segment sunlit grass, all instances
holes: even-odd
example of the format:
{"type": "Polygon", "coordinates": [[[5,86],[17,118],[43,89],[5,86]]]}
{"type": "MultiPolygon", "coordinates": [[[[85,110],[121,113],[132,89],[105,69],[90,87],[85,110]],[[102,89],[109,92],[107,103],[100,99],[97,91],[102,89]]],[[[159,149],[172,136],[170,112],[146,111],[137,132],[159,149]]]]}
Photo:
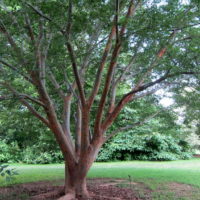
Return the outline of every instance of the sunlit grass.
{"type": "MultiPolygon", "coordinates": [[[[160,183],[167,182],[177,182],[189,184],[194,185],[200,187],[200,159],[193,159],[191,160],[182,161],[162,162],[136,161],[124,162],[93,163],[94,164],[88,175],[89,178],[93,178],[96,177],[101,178],[105,177],[114,178],[126,178],[131,177],[132,181],[138,182],[148,182],[151,188],[160,183]]],[[[0,186],[8,184],[12,184],[30,182],[49,180],[58,180],[64,178],[64,164],[35,165],[15,164],[10,164],[10,168],[15,168],[20,173],[12,183],[7,183],[0,177],[0,186]]]]}

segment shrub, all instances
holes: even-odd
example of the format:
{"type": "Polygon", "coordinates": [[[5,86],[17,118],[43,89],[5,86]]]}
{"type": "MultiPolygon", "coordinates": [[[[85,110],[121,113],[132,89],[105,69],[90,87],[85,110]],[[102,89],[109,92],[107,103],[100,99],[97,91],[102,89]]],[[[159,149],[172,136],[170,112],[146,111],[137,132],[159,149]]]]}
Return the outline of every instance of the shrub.
{"type": "Polygon", "coordinates": [[[7,144],[5,140],[1,140],[3,141],[0,141],[0,162],[4,163],[11,162],[18,162],[20,158],[20,149],[17,143],[15,142],[13,142],[9,144],[7,144]]]}
{"type": "Polygon", "coordinates": [[[186,141],[182,140],[177,140],[171,136],[167,136],[159,134],[151,134],[153,135],[137,136],[139,135],[131,136],[118,136],[109,143],[104,145],[98,156],[97,161],[101,161],[124,160],[143,160],[162,161],[166,161],[182,159],[188,159],[192,157],[192,153],[189,145],[186,141]]]}
{"type": "Polygon", "coordinates": [[[18,176],[18,172],[14,169],[9,168],[9,165],[4,164],[0,163],[0,175],[5,178],[6,181],[12,181],[14,179],[17,174],[18,176]]]}
{"type": "Polygon", "coordinates": [[[44,144],[43,146],[40,144],[35,145],[26,147],[24,150],[21,150],[18,145],[17,142],[13,142],[9,144],[4,140],[0,141],[0,163],[22,162],[24,163],[31,164],[41,164],[58,163],[63,161],[63,157],[61,151],[56,149],[55,151],[51,150],[47,150],[50,148],[44,144]]]}
{"type": "Polygon", "coordinates": [[[182,152],[180,156],[180,159],[187,160],[193,157],[193,152],[182,152]]]}
{"type": "Polygon", "coordinates": [[[56,152],[52,151],[41,151],[41,149],[37,146],[33,146],[31,147],[27,147],[22,153],[21,160],[23,163],[32,164],[45,164],[54,163],[58,163],[63,161],[62,153],[60,151],[56,152]]]}

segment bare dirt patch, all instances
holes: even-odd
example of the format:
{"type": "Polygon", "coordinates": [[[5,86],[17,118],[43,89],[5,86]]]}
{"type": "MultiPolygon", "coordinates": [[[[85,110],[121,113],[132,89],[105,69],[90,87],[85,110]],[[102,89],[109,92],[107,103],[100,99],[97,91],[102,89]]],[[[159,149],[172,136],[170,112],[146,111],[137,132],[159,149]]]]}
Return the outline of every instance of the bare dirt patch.
{"type": "Polygon", "coordinates": [[[195,188],[191,185],[184,184],[180,183],[170,183],[166,185],[168,186],[167,187],[168,189],[176,194],[176,196],[180,197],[184,196],[185,197],[190,197],[197,192],[198,194],[199,190],[200,189],[195,188]]]}
{"type": "MultiPolygon", "coordinates": [[[[200,190],[190,185],[178,183],[169,183],[161,184],[156,190],[152,190],[145,185],[145,183],[139,182],[129,182],[128,180],[120,179],[96,179],[88,179],[88,188],[91,193],[91,200],[150,200],[154,199],[159,200],[182,199],[193,200],[193,199],[197,200],[200,193],[200,190]]],[[[61,181],[47,181],[21,184],[8,187],[0,188],[0,200],[55,200],[64,195],[63,180],[61,181]]]]}
{"type": "MultiPolygon", "coordinates": [[[[44,181],[46,182],[41,182],[21,184],[9,187],[1,188],[0,189],[0,200],[50,200],[54,200],[58,198],[63,195],[64,195],[64,188],[60,185],[64,183],[62,182],[64,181],[58,181],[54,182],[48,181],[44,181]]],[[[118,184],[125,181],[126,180],[110,179],[90,179],[88,182],[88,188],[91,193],[91,199],[94,200],[140,200],[131,188],[126,188],[118,187],[118,184]]]]}

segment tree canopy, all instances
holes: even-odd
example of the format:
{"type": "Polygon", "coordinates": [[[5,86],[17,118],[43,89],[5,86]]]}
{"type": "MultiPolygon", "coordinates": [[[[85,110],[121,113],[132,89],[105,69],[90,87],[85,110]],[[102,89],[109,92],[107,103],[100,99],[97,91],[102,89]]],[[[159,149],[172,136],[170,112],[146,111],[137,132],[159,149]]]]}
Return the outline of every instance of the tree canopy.
{"type": "Polygon", "coordinates": [[[53,132],[67,163],[66,168],[67,175],[66,190],[69,198],[71,193],[83,196],[87,196],[85,181],[86,174],[95,159],[100,148],[110,137],[116,135],[111,133],[110,128],[126,105],[131,102],[154,93],[161,88],[176,91],[192,84],[196,86],[199,82],[199,47],[200,43],[199,38],[200,31],[199,26],[199,0],[188,1],[174,0],[159,1],[155,0],[144,1],[138,0],[121,1],[101,0],[96,1],[70,0],[62,1],[58,0],[40,1],[15,1],[5,0],[1,2],[0,33],[0,95],[1,100],[13,98],[22,103],[22,110],[27,109],[53,132]]]}

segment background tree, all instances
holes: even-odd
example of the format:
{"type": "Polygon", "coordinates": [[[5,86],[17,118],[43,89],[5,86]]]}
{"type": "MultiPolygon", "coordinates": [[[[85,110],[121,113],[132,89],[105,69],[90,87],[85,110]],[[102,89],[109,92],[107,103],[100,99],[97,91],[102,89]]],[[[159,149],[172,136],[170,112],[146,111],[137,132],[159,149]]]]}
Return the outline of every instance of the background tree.
{"type": "MultiPolygon", "coordinates": [[[[129,159],[145,159],[150,160],[154,159],[165,160],[171,160],[183,158],[190,158],[184,155],[181,150],[178,155],[171,156],[170,149],[166,149],[164,153],[159,151],[154,152],[157,156],[153,157],[144,151],[137,153],[135,147],[139,148],[140,150],[147,149],[140,144],[146,143],[141,141],[145,140],[146,136],[151,137],[154,135],[163,135],[159,138],[165,140],[165,136],[171,140],[176,142],[179,146],[179,141],[187,138],[185,127],[181,123],[177,124],[179,118],[173,108],[175,104],[171,105],[170,109],[163,108],[157,99],[157,95],[151,96],[147,98],[139,99],[128,104],[119,115],[109,130],[110,133],[117,130],[119,134],[112,138],[107,144],[102,147],[101,151],[96,160],[99,161],[105,161],[129,159]],[[152,119],[152,113],[156,113],[152,119]],[[146,154],[143,156],[137,154],[139,154],[146,154]]],[[[22,106],[17,99],[7,99],[7,101],[2,101],[1,106],[2,106],[0,114],[0,162],[16,162],[44,164],[49,163],[58,163],[63,162],[63,158],[57,145],[55,139],[48,129],[32,116],[28,110],[22,108],[22,106]]],[[[92,119],[95,118],[95,113],[90,113],[92,119]]],[[[187,131],[191,132],[191,128],[187,131]]],[[[191,152],[191,148],[187,150],[191,152]]]]}
{"type": "Polygon", "coordinates": [[[1,5],[0,37],[1,69],[0,81],[1,89],[1,99],[15,97],[22,103],[23,109],[27,109],[52,131],[63,154],[66,165],[65,199],[72,199],[76,196],[87,197],[86,176],[99,151],[100,147],[111,137],[109,129],[125,105],[130,102],[151,94],[162,87],[171,86],[173,81],[178,82],[189,79],[189,75],[194,75],[192,80],[198,79],[199,67],[198,49],[199,43],[199,9],[198,1],[192,1],[187,4],[176,1],[169,0],[159,5],[157,1],[142,1],[138,0],[122,1],[59,1],[13,1],[5,0],[1,5]],[[96,114],[95,119],[90,118],[92,112],[96,114]],[[127,88],[122,92],[117,92],[123,87],[127,88]],[[76,120],[71,120],[74,115],[76,120]]]}
{"type": "Polygon", "coordinates": [[[125,107],[115,122],[110,129],[112,136],[112,130],[116,130],[113,132],[117,135],[112,138],[104,145],[99,154],[97,161],[129,160],[168,160],[187,159],[191,158],[192,154],[192,150],[186,140],[187,138],[184,130],[182,124],[178,123],[178,119],[179,117],[173,109],[174,105],[171,105],[170,110],[162,107],[162,105],[159,105],[156,98],[150,97],[129,103],[129,105],[125,107]],[[149,119],[148,116],[152,113],[156,113],[154,117],[149,119]],[[131,122],[133,127],[131,130],[131,122]],[[140,120],[145,119],[147,120],[140,120]]]}
{"type": "Polygon", "coordinates": [[[184,125],[183,130],[187,136],[188,137],[188,141],[197,149],[195,150],[200,150],[200,132],[199,123],[200,125],[199,116],[200,118],[199,108],[200,104],[199,103],[200,96],[199,89],[199,81],[195,84],[194,84],[192,79],[190,86],[185,86],[181,91],[179,87],[174,90],[178,89],[179,95],[175,95],[175,100],[178,108],[179,108],[182,124],[184,125]]]}

